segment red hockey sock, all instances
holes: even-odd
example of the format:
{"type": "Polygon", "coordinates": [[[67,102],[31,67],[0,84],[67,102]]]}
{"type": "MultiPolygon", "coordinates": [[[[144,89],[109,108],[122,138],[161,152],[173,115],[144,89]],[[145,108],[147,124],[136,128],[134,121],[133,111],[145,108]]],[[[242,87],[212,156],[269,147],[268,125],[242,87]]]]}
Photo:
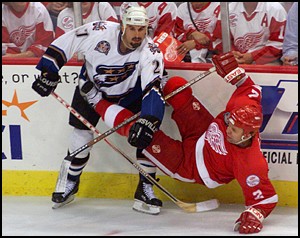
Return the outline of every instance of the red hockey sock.
{"type": "MultiPolygon", "coordinates": [[[[127,109],[120,106],[116,104],[114,104],[103,99],[96,105],[95,111],[99,114],[106,125],[112,128],[115,127],[121,123],[125,120],[133,116],[133,113],[127,109]]],[[[129,130],[134,123],[135,121],[132,122],[127,124],[116,131],[120,135],[128,137],[129,133],[129,130]]]]}

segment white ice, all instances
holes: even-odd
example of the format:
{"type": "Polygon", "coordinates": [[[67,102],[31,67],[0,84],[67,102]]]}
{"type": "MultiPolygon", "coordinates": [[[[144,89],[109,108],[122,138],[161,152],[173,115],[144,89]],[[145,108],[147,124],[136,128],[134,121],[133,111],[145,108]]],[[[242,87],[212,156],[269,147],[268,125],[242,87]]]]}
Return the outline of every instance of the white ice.
{"type": "MultiPolygon", "coordinates": [[[[132,210],[133,201],[129,200],[96,199],[88,198],[76,198],[74,202],[64,207],[54,210],[52,208],[52,203],[49,197],[9,196],[2,196],[2,236],[238,236],[240,234],[232,230],[234,222],[245,207],[241,204],[221,204],[219,208],[215,210],[198,213],[187,213],[171,201],[164,201],[164,205],[159,215],[150,215],[136,212],[132,210]]],[[[259,233],[253,234],[256,236],[298,236],[298,208],[282,207],[276,207],[272,213],[264,222],[264,229],[259,233]]]]}

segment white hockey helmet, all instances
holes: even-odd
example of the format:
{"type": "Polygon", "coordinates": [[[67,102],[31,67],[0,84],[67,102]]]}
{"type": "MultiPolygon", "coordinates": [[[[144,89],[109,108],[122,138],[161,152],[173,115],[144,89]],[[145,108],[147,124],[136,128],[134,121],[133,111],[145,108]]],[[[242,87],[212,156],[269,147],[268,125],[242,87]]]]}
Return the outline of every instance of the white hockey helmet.
{"type": "Polygon", "coordinates": [[[130,25],[148,26],[149,22],[149,19],[147,15],[146,10],[144,7],[140,6],[137,7],[133,6],[129,6],[125,11],[122,17],[122,23],[125,29],[127,24],[130,25]]]}

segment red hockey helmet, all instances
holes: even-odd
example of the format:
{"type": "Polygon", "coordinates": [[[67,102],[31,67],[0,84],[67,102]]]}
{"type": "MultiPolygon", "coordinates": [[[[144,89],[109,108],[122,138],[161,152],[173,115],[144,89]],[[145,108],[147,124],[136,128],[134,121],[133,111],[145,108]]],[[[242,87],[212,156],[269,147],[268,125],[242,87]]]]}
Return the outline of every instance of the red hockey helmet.
{"type": "Polygon", "coordinates": [[[246,105],[241,107],[233,109],[230,113],[229,119],[228,120],[234,125],[244,130],[244,134],[247,135],[251,132],[258,132],[263,120],[263,116],[261,108],[256,107],[258,106],[250,105],[246,105]]]}

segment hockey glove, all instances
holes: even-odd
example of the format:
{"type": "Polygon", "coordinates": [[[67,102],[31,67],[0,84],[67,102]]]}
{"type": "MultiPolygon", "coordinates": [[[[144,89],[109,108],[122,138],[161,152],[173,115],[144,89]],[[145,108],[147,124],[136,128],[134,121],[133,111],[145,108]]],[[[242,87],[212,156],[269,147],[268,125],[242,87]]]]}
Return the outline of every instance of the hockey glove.
{"type": "Polygon", "coordinates": [[[242,68],[238,67],[238,64],[234,56],[231,52],[220,55],[214,55],[212,59],[213,62],[216,68],[217,73],[228,83],[230,83],[233,85],[235,85],[242,80],[245,79],[245,70],[242,68]]]}
{"type": "Polygon", "coordinates": [[[98,103],[102,98],[102,93],[98,91],[98,90],[95,86],[91,81],[84,81],[81,79],[80,78],[79,84],[80,92],[81,94],[90,105],[93,108],[95,108],[98,103]]]}
{"type": "Polygon", "coordinates": [[[239,218],[236,222],[234,226],[234,231],[239,231],[239,233],[245,234],[252,233],[256,233],[260,232],[263,227],[262,223],[264,219],[264,217],[262,213],[256,209],[252,207],[250,207],[241,214],[239,218]]]}
{"type": "Polygon", "coordinates": [[[128,142],[133,146],[142,149],[146,148],[151,142],[153,137],[154,131],[155,133],[158,129],[160,124],[160,121],[156,118],[152,116],[146,116],[139,118],[132,126],[129,131],[128,142]]]}
{"type": "Polygon", "coordinates": [[[44,69],[42,69],[42,71],[41,76],[36,79],[33,83],[32,85],[32,89],[37,92],[37,93],[43,97],[49,96],[51,92],[55,90],[60,80],[60,77],[58,73],[51,72],[44,69]]]}

